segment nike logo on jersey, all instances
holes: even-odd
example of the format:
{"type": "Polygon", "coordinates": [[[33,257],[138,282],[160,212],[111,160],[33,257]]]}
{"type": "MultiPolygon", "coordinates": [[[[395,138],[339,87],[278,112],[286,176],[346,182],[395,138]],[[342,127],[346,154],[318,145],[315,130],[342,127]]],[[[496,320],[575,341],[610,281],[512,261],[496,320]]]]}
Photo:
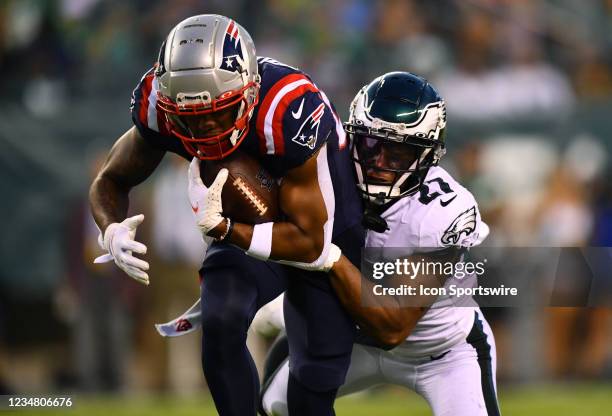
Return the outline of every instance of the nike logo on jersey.
{"type": "Polygon", "coordinates": [[[446,201],[440,200],[440,203],[442,207],[445,207],[451,203],[457,196],[457,194],[450,199],[446,201]]]}
{"type": "Polygon", "coordinates": [[[451,350],[449,350],[437,356],[430,356],[431,361],[433,361],[441,359],[448,354],[451,350]]]}
{"type": "Polygon", "coordinates": [[[302,98],[302,100],[298,109],[297,112],[293,112],[292,110],[292,116],[297,120],[301,118],[302,114],[303,107],[304,103],[304,98],[302,98]]]}

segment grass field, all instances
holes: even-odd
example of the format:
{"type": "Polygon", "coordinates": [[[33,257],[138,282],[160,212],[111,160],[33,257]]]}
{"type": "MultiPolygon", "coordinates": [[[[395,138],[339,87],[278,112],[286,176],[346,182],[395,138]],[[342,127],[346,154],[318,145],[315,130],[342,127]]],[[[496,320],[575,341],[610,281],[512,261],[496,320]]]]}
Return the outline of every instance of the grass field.
{"type": "MultiPolygon", "coordinates": [[[[505,415],[536,416],[575,416],[608,415],[612,414],[612,384],[568,384],[509,388],[502,388],[500,396],[501,411],[505,415]]],[[[123,398],[114,397],[110,398],[79,396],[74,398],[75,406],[71,409],[61,410],[21,410],[14,412],[0,411],[0,416],[11,414],[24,416],[40,414],[46,416],[65,415],[110,416],[191,416],[216,415],[213,404],[209,398],[195,399],[181,399],[165,396],[146,396],[123,398]]],[[[394,388],[374,391],[343,398],[338,401],[336,407],[338,416],[377,416],[381,415],[424,416],[431,414],[425,402],[414,393],[394,388]]]]}

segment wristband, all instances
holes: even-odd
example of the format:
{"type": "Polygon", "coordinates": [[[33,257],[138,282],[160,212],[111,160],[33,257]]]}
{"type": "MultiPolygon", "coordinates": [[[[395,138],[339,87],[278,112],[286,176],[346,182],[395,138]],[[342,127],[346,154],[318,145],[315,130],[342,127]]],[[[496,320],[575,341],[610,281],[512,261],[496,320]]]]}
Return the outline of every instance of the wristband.
{"type": "Polygon", "coordinates": [[[293,267],[304,270],[311,271],[317,271],[328,272],[339,259],[342,255],[340,248],[335,245],[336,244],[331,243],[326,254],[326,257],[323,257],[323,253],[318,259],[311,263],[297,262],[293,261],[277,260],[276,262],[293,267]]]}
{"type": "Polygon", "coordinates": [[[233,232],[234,227],[234,223],[230,218],[226,218],[227,224],[225,233],[216,241],[224,241],[229,240],[233,232]]]}
{"type": "Polygon", "coordinates": [[[246,252],[246,254],[253,257],[264,261],[269,259],[271,251],[272,241],[273,222],[266,222],[268,223],[258,224],[254,226],[251,242],[249,248],[246,252]]]}

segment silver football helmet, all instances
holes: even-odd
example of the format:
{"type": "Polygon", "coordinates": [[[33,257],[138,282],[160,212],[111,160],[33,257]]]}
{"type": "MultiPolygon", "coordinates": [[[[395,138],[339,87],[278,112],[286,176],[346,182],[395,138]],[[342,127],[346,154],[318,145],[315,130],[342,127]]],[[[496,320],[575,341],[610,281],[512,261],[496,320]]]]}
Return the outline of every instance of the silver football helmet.
{"type": "Polygon", "coordinates": [[[159,85],[157,107],[165,117],[166,126],[171,133],[180,139],[189,153],[203,160],[222,159],[234,151],[246,137],[249,129],[249,121],[257,104],[260,85],[255,48],[252,39],[246,30],[233,20],[220,15],[198,15],[185,19],[172,29],[161,48],[155,75],[159,85]]]}

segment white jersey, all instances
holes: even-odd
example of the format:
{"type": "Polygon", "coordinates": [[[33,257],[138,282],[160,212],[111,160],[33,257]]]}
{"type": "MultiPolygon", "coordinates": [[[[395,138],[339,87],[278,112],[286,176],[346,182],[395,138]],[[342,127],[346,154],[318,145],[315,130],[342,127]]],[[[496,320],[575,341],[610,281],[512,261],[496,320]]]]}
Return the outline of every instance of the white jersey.
{"type": "MultiPolygon", "coordinates": [[[[476,201],[471,193],[456,181],[442,167],[431,167],[428,172],[421,190],[414,195],[402,198],[386,210],[382,215],[390,228],[382,234],[369,230],[366,237],[366,247],[400,247],[406,250],[407,255],[418,252],[439,250],[453,246],[458,247],[471,247],[479,244],[488,233],[488,227],[482,222],[476,201]]],[[[440,305],[443,299],[438,299],[419,321],[405,342],[392,350],[395,354],[410,356],[436,355],[444,352],[467,336],[474,322],[474,307],[452,307],[440,305]]]]}

